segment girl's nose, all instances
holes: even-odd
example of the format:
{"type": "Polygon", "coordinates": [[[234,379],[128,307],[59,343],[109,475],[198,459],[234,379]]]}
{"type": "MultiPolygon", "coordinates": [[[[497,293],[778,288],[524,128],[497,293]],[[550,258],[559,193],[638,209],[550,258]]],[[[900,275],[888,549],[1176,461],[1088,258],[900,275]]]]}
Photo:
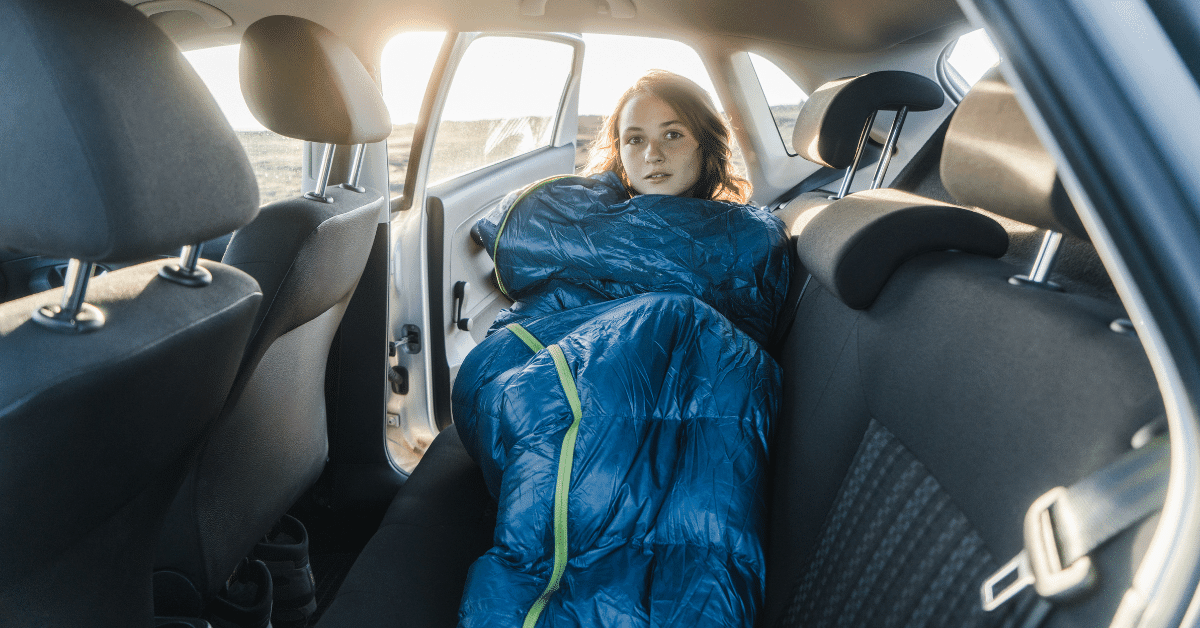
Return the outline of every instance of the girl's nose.
{"type": "Polygon", "coordinates": [[[665,160],[660,147],[657,142],[648,142],[648,145],[646,153],[646,161],[649,163],[656,163],[665,160]]]}

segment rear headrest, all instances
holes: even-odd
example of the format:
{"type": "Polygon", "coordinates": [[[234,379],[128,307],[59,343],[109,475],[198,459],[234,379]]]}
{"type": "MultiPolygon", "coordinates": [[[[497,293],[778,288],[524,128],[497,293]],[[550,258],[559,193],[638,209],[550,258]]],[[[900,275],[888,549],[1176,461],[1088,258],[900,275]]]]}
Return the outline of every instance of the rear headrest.
{"type": "Polygon", "coordinates": [[[1053,158],[1044,148],[1017,102],[1012,88],[1005,83],[995,68],[974,85],[955,111],[946,134],[941,160],[941,176],[945,187],[959,203],[976,206],[1023,223],[1060,232],[1064,231],[1085,239],[1087,235],[1059,179],[1053,158]]]}
{"type": "Polygon", "coordinates": [[[118,0],[13,0],[0,4],[0,150],[0,188],[6,199],[0,203],[0,244],[2,248],[33,255],[119,262],[165,253],[233,231],[254,218],[258,207],[257,183],[246,154],[213,97],[175,45],[139,11],[118,0]]]}
{"type": "Polygon", "coordinates": [[[798,154],[811,161],[831,168],[842,169],[851,165],[865,122],[869,115],[878,110],[898,110],[906,105],[910,111],[925,111],[940,108],[944,101],[944,91],[930,79],[913,73],[901,71],[880,71],[826,83],[810,96],[801,109],[793,131],[792,144],[798,154]]]}
{"type": "Polygon", "coordinates": [[[289,137],[318,143],[350,145],[378,142],[385,139],[391,132],[390,116],[378,88],[357,56],[335,35],[323,26],[299,17],[277,15],[263,18],[250,25],[243,35],[239,64],[241,89],[250,110],[260,123],[275,133],[289,137]]]}
{"type": "Polygon", "coordinates": [[[856,193],[823,207],[811,209],[812,215],[800,217],[793,229],[799,231],[797,244],[799,260],[818,282],[852,309],[865,309],[872,304],[894,271],[906,261],[922,253],[952,249],[992,257],[1001,257],[1008,248],[1008,234],[997,222],[977,212],[892,189],[878,189],[856,193]]]}

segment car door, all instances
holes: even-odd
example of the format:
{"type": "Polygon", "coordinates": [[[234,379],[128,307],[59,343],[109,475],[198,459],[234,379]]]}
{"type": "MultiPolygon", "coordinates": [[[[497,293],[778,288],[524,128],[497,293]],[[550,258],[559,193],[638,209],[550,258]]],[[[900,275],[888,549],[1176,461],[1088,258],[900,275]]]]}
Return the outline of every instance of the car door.
{"type": "Polygon", "coordinates": [[[454,374],[469,351],[482,339],[492,320],[508,303],[493,284],[490,256],[470,239],[470,228],[509,192],[548,176],[573,172],[576,164],[577,104],[584,49],[582,38],[567,34],[506,34],[454,33],[447,35],[430,80],[414,134],[403,195],[393,205],[390,297],[390,325],[393,336],[387,428],[389,453],[401,469],[411,469],[435,434],[451,422],[449,397],[454,374]]]}

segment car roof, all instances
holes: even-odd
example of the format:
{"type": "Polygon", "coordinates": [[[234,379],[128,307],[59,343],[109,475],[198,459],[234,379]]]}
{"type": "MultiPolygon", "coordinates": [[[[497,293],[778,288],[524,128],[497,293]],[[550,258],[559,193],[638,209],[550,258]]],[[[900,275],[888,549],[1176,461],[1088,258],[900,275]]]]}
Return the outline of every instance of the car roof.
{"type": "MultiPolygon", "coordinates": [[[[214,29],[194,14],[181,11],[160,12],[154,20],[185,49],[237,42],[245,27],[261,17],[277,14],[299,15],[320,23],[361,49],[379,49],[395,33],[415,30],[588,32],[665,37],[694,44],[709,38],[735,38],[753,40],[765,47],[792,47],[837,54],[881,53],[898,44],[930,37],[942,42],[946,30],[966,30],[967,22],[955,0],[757,0],[747,3],[724,0],[462,0],[451,2],[436,0],[356,0],[352,2],[290,2],[282,0],[211,0],[208,4],[232,18],[233,26],[214,29]]],[[[167,0],[163,8],[203,4],[198,0],[167,0]]],[[[142,4],[137,0],[125,0],[131,4],[142,4]]]]}

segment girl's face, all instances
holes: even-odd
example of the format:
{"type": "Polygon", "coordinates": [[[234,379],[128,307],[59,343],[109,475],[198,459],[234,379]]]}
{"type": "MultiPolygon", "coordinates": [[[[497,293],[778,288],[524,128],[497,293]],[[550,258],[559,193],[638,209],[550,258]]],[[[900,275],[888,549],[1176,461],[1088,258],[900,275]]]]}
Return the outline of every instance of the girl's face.
{"type": "Polygon", "coordinates": [[[620,159],[631,186],[639,194],[681,195],[691,189],[699,180],[701,169],[701,154],[698,142],[673,109],[659,98],[649,94],[639,93],[629,99],[619,114],[619,131],[620,159]]]}

